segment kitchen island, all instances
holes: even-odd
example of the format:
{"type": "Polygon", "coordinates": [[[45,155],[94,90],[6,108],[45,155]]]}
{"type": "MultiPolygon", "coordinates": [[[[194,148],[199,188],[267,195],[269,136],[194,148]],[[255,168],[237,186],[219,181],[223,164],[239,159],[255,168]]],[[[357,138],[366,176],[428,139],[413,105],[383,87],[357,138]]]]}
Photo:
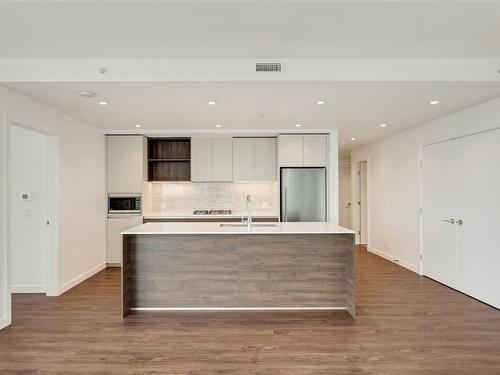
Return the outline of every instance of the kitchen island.
{"type": "Polygon", "coordinates": [[[250,229],[245,225],[230,223],[146,223],[122,232],[123,238],[122,293],[123,317],[134,311],[295,310],[347,310],[351,315],[355,316],[354,281],[354,232],[331,223],[290,223],[254,223],[250,229]]]}

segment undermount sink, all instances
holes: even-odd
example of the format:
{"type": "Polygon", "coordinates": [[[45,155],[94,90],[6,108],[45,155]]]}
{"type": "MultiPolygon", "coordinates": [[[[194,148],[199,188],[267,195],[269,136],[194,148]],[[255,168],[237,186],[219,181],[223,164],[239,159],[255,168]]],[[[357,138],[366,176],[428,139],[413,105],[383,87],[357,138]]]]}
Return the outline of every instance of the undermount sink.
{"type": "MultiPolygon", "coordinates": [[[[221,222],[220,227],[239,227],[243,228],[244,227],[248,227],[248,224],[242,223],[222,223],[221,222]]],[[[251,224],[251,227],[277,227],[277,224],[269,223],[254,223],[256,224],[251,224]]]]}

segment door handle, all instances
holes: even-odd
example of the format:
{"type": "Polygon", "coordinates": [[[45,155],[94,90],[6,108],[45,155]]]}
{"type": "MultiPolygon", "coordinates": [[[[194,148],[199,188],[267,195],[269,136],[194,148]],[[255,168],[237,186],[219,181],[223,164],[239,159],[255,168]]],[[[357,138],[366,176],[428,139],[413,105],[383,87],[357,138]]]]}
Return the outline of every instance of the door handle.
{"type": "Polygon", "coordinates": [[[462,219],[457,219],[456,223],[459,225],[463,225],[464,223],[462,219]]]}
{"type": "Polygon", "coordinates": [[[444,219],[441,221],[446,222],[447,222],[451,224],[455,224],[455,219],[453,218],[449,219],[444,219]]]}

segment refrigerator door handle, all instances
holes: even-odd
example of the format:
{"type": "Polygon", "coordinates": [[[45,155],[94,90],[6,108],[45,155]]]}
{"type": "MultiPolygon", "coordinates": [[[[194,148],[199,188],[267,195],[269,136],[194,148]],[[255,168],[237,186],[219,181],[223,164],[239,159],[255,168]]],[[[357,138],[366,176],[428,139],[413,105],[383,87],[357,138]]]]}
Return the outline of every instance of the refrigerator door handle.
{"type": "Polygon", "coordinates": [[[287,222],[288,221],[287,212],[287,208],[288,204],[287,199],[287,187],[285,187],[284,190],[284,202],[285,220],[283,221],[287,222]]]}

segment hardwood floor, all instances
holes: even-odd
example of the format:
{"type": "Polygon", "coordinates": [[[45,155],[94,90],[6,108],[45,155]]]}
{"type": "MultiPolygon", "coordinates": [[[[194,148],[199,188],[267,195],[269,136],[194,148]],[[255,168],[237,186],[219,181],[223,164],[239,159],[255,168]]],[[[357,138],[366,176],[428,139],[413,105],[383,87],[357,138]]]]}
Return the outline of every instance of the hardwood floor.
{"type": "Polygon", "coordinates": [[[58,298],[35,295],[15,295],[13,299],[13,324],[0,332],[0,374],[141,374],[187,374],[191,375],[230,374],[242,375],[257,374],[454,374],[481,375],[500,374],[500,311],[357,248],[357,319],[353,320],[347,313],[174,313],[134,314],[121,321],[119,269],[106,269],[58,298]]]}

